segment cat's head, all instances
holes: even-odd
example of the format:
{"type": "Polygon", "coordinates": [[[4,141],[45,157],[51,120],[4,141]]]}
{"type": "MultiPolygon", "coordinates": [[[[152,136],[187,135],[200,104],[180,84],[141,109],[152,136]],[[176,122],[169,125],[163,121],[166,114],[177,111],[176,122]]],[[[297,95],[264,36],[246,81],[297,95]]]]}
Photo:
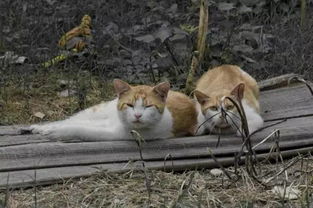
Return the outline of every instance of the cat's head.
{"type": "Polygon", "coordinates": [[[116,78],[114,81],[114,88],[116,93],[118,97],[118,109],[120,118],[123,123],[127,126],[132,129],[140,129],[152,127],[160,121],[162,117],[165,108],[167,96],[170,88],[170,83],[166,82],[161,83],[153,87],[145,85],[132,86],[125,82],[116,78]]]}
{"type": "Polygon", "coordinates": [[[240,117],[239,117],[237,109],[233,103],[229,99],[225,99],[225,97],[231,97],[237,100],[242,100],[244,93],[244,84],[240,83],[235,87],[231,90],[218,90],[212,92],[208,95],[198,90],[194,90],[194,94],[199,104],[200,104],[202,113],[207,121],[204,125],[211,131],[216,131],[217,128],[221,130],[226,129],[231,127],[235,128],[234,121],[237,126],[240,121],[240,117]]]}

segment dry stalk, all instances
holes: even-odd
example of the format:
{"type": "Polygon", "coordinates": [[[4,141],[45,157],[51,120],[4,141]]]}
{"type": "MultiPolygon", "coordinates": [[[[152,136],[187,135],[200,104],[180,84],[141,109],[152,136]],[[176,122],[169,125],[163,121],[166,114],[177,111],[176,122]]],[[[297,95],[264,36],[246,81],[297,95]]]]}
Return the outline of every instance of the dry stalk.
{"type": "Polygon", "coordinates": [[[208,1],[206,0],[201,0],[200,3],[200,10],[198,31],[197,42],[197,51],[193,53],[191,65],[188,74],[186,82],[185,92],[186,94],[190,94],[192,92],[194,77],[196,71],[203,58],[206,46],[206,36],[208,29],[208,1]]]}
{"type": "Polygon", "coordinates": [[[152,193],[151,186],[151,182],[149,178],[147,168],[146,168],[144,159],[142,153],[142,143],[146,142],[145,141],[144,139],[137,131],[133,130],[130,132],[133,137],[135,140],[136,144],[137,144],[140,157],[140,158],[142,162],[143,171],[145,179],[145,184],[148,194],[148,202],[150,206],[151,204],[151,191],[152,193]]]}
{"type": "Polygon", "coordinates": [[[306,21],[306,9],[307,5],[306,4],[306,0],[301,0],[301,9],[300,16],[301,14],[300,24],[302,29],[304,28],[306,21]]]}
{"type": "Polygon", "coordinates": [[[266,185],[267,184],[275,178],[277,177],[283,173],[288,169],[298,162],[298,161],[302,159],[302,157],[298,157],[298,158],[294,160],[287,165],[273,176],[265,180],[266,185]]]}
{"type": "Polygon", "coordinates": [[[312,96],[313,96],[313,90],[309,83],[302,78],[303,77],[296,76],[295,77],[291,77],[288,81],[288,86],[290,84],[292,80],[296,80],[305,84],[308,88],[312,96]]]}
{"type": "Polygon", "coordinates": [[[34,190],[34,207],[37,208],[37,172],[38,171],[34,170],[34,188],[33,186],[34,190]]]}
{"type": "Polygon", "coordinates": [[[168,158],[170,159],[172,168],[172,172],[174,169],[174,163],[172,155],[170,153],[166,155],[164,159],[164,165],[163,169],[165,172],[166,166],[166,162],[168,158]]]}
{"type": "Polygon", "coordinates": [[[254,150],[252,148],[251,139],[250,141],[250,136],[247,119],[246,116],[241,100],[242,99],[237,99],[237,103],[233,98],[229,97],[225,97],[225,99],[227,99],[231,101],[233,103],[237,110],[241,119],[241,128],[237,130],[243,129],[242,130],[241,134],[243,141],[243,145],[245,145],[247,151],[245,155],[246,156],[246,160],[245,165],[246,163],[247,172],[250,174],[254,174],[256,175],[255,165],[256,157],[254,150]]]}
{"type": "Polygon", "coordinates": [[[4,202],[4,207],[8,207],[9,200],[10,196],[10,187],[9,186],[10,174],[8,173],[7,177],[6,190],[4,202]]]}
{"type": "Polygon", "coordinates": [[[189,181],[187,185],[186,184],[186,188],[183,187],[185,187],[185,183],[186,183],[188,179],[184,180],[181,185],[179,192],[176,198],[172,201],[168,207],[169,208],[173,208],[177,207],[178,202],[182,199],[182,197],[186,194],[190,187],[193,181],[195,173],[195,171],[191,173],[189,177],[189,181]]]}
{"type": "Polygon", "coordinates": [[[277,131],[280,131],[277,129],[275,130],[266,137],[260,142],[252,147],[253,151],[254,150],[259,146],[264,143],[274,135],[275,135],[277,131]]]}
{"type": "Polygon", "coordinates": [[[208,148],[208,151],[212,158],[219,167],[227,177],[231,180],[232,180],[232,177],[230,175],[223,166],[217,159],[211,150],[211,149],[208,148]]]}

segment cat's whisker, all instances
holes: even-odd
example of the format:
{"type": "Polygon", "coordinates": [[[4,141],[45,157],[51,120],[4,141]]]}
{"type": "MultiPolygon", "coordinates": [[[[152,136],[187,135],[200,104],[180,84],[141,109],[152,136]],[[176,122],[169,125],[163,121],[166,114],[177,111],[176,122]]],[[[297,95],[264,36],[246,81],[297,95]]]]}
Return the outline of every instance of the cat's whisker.
{"type": "MultiPolygon", "coordinates": [[[[259,128],[263,125],[263,120],[259,112],[259,89],[256,80],[238,66],[234,65],[224,65],[208,70],[197,82],[196,88],[194,91],[194,95],[201,108],[208,108],[214,112],[219,109],[219,119],[214,119],[218,124],[220,123],[227,128],[215,128],[216,132],[220,129],[222,133],[232,133],[232,129],[242,131],[242,125],[248,123],[252,131],[259,128]],[[241,110],[243,111],[247,121],[242,120],[241,110]],[[237,108],[239,112],[235,112],[237,108]],[[239,103],[235,101],[240,101],[239,103]]],[[[209,130],[214,128],[209,122],[205,127],[209,130]]],[[[199,123],[203,121],[202,119],[199,123]]]]}
{"type": "Polygon", "coordinates": [[[241,135],[242,133],[240,126],[241,120],[239,121],[238,119],[239,123],[238,123],[234,120],[235,119],[230,116],[231,115],[226,114],[227,117],[228,115],[229,119],[230,117],[231,123],[229,123],[234,130],[238,130],[240,133],[241,135]]]}
{"type": "Polygon", "coordinates": [[[207,122],[208,122],[217,115],[220,113],[217,113],[207,119],[199,125],[195,133],[196,134],[197,134],[200,128],[207,122]]]}
{"type": "Polygon", "coordinates": [[[236,119],[241,120],[240,116],[235,113],[234,113],[230,111],[225,111],[228,113],[234,116],[233,118],[236,119]]]}

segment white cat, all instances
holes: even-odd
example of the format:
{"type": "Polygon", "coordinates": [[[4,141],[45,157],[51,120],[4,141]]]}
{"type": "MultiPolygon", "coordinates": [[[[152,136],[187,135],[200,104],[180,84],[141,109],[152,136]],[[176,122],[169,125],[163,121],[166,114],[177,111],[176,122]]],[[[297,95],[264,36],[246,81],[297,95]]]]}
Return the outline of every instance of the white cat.
{"type": "Polygon", "coordinates": [[[132,86],[121,80],[116,79],[114,82],[114,87],[118,97],[114,100],[91,107],[76,114],[65,120],[47,123],[42,125],[32,125],[31,129],[33,133],[38,133],[55,138],[93,140],[100,140],[131,139],[130,130],[136,130],[144,139],[157,138],[166,138],[174,136],[194,135],[197,123],[197,113],[193,101],[183,94],[178,92],[170,91],[170,84],[166,82],[161,83],[153,87],[145,85],[132,86]]]}

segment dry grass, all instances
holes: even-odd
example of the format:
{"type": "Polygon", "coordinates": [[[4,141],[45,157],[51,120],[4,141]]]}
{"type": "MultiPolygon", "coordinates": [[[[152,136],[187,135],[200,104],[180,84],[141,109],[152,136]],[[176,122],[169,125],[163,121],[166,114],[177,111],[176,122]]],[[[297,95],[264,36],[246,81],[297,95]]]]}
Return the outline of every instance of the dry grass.
{"type": "MultiPolygon", "coordinates": [[[[255,182],[247,173],[243,167],[239,169],[240,178],[236,181],[232,181],[223,175],[219,176],[213,176],[208,170],[200,171],[192,171],[181,173],[168,173],[161,171],[148,171],[151,182],[151,198],[149,203],[147,190],[145,184],[145,177],[143,171],[132,171],[125,173],[109,173],[103,172],[91,177],[65,181],[63,184],[58,184],[47,187],[41,187],[37,189],[37,207],[67,207],[72,208],[87,207],[170,207],[175,201],[177,207],[312,207],[313,201],[312,195],[313,189],[312,165],[313,158],[301,159],[280,176],[275,178],[267,188],[255,182]],[[275,185],[281,185],[285,183],[290,184],[301,191],[301,194],[297,200],[281,199],[271,192],[271,188],[275,185]]],[[[34,207],[34,189],[22,190],[10,192],[9,203],[9,208],[25,208],[34,207]]],[[[275,172],[284,167],[281,163],[275,171],[276,166],[262,164],[263,179],[267,179],[275,172]]],[[[227,168],[228,171],[232,172],[234,168],[227,168]]]]}
{"type": "Polygon", "coordinates": [[[0,86],[0,117],[1,115],[0,125],[25,124],[62,119],[80,110],[87,107],[108,99],[112,98],[114,95],[111,81],[104,81],[93,75],[89,72],[83,71],[79,72],[71,71],[65,72],[61,70],[53,70],[39,69],[41,70],[24,76],[10,75],[10,79],[7,79],[4,86],[0,86]],[[60,96],[58,93],[68,91],[76,91],[75,94],[65,97],[60,96]],[[35,116],[36,111],[45,114],[45,117],[42,119],[35,116]]]}

